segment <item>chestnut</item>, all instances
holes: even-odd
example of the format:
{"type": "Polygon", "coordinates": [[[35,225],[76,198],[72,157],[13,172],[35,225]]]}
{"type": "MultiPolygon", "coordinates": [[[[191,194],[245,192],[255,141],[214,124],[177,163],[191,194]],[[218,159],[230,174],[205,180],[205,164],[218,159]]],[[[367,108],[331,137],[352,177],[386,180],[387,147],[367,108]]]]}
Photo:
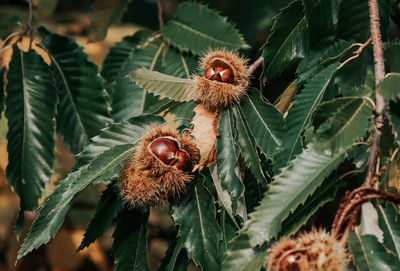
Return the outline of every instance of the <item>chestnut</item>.
{"type": "Polygon", "coordinates": [[[178,150],[175,155],[175,158],[170,165],[173,166],[174,166],[181,170],[185,171],[189,171],[191,168],[191,162],[188,154],[184,151],[178,150]]]}
{"type": "Polygon", "coordinates": [[[219,66],[215,67],[210,67],[206,69],[205,74],[205,78],[214,81],[216,81],[230,84],[234,82],[234,77],[233,72],[230,68],[226,68],[219,66]]]}
{"type": "Polygon", "coordinates": [[[154,141],[149,144],[149,150],[160,160],[164,163],[164,164],[169,165],[174,158],[176,152],[178,147],[177,148],[177,143],[173,140],[169,138],[165,138],[163,137],[161,138],[155,139],[154,141]]]}
{"type": "Polygon", "coordinates": [[[191,162],[188,154],[184,151],[179,150],[178,145],[176,141],[170,138],[166,137],[162,137],[156,139],[150,143],[148,148],[150,152],[166,165],[174,166],[180,170],[186,171],[190,170],[191,166],[191,162]]]}

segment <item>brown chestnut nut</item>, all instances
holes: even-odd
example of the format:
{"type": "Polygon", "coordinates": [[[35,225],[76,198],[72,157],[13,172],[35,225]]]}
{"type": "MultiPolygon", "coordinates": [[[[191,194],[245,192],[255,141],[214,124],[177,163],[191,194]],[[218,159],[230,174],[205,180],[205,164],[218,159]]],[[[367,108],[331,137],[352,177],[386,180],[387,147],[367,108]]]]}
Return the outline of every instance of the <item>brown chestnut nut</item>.
{"type": "Polygon", "coordinates": [[[289,254],[282,259],[280,263],[281,270],[294,271],[305,271],[304,267],[303,269],[304,263],[302,263],[302,259],[301,255],[295,254],[289,254]]]}
{"type": "Polygon", "coordinates": [[[177,150],[177,151],[174,158],[175,158],[171,163],[171,164],[169,165],[174,166],[183,171],[189,171],[191,168],[191,163],[190,159],[188,155],[185,151],[177,150]]]}
{"type": "Polygon", "coordinates": [[[149,146],[149,150],[160,160],[164,163],[164,164],[169,165],[174,158],[175,154],[177,150],[177,144],[174,140],[167,138],[158,138],[151,142],[149,146]]]}
{"type": "Polygon", "coordinates": [[[205,78],[211,80],[226,83],[233,83],[234,79],[233,71],[229,68],[224,68],[219,66],[217,67],[209,67],[205,72],[205,78]]]}

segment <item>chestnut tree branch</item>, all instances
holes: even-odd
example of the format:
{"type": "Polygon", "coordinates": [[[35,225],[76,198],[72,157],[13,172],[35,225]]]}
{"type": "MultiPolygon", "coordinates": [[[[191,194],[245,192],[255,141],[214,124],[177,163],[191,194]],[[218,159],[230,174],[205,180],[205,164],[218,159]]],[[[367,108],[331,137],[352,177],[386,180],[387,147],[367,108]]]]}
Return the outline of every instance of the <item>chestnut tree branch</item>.
{"type": "MultiPolygon", "coordinates": [[[[384,98],[380,94],[378,89],[376,89],[375,97],[375,101],[376,105],[375,110],[374,129],[372,142],[370,154],[368,161],[368,165],[366,174],[366,178],[363,186],[368,186],[372,187],[374,184],[374,175],[381,137],[382,134],[381,129],[383,127],[383,123],[385,111],[385,107],[384,98]]],[[[370,21],[371,35],[373,46],[374,58],[375,80],[376,86],[384,79],[385,75],[384,62],[381,37],[380,31],[379,14],[377,0],[369,0],[369,9],[370,21]]]]}
{"type": "Polygon", "coordinates": [[[29,18],[27,26],[27,30],[29,34],[30,41],[29,42],[29,50],[31,50],[33,38],[33,13],[32,0],[29,0],[29,18]]]}

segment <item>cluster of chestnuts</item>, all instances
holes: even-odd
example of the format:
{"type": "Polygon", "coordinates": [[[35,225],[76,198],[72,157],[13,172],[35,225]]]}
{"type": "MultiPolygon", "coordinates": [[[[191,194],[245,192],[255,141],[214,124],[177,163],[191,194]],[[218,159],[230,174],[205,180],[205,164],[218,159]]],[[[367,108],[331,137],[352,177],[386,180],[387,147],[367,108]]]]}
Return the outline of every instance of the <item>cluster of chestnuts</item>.
{"type": "Polygon", "coordinates": [[[348,271],[348,256],[346,250],[336,238],[329,233],[323,230],[315,230],[301,234],[296,238],[283,238],[274,244],[269,250],[268,262],[266,268],[269,271],[318,271],[322,270],[327,271],[348,271]]]}
{"type": "MultiPolygon", "coordinates": [[[[175,128],[169,125],[158,125],[150,128],[143,136],[141,144],[137,147],[134,156],[125,162],[120,174],[120,187],[122,197],[132,206],[144,208],[158,204],[164,201],[178,199],[186,190],[187,184],[193,179],[192,170],[199,160],[199,151],[189,133],[178,134],[175,128]]],[[[209,51],[200,61],[200,69],[204,76],[194,76],[193,84],[188,86],[194,100],[210,112],[216,112],[237,102],[243,96],[248,85],[248,70],[245,60],[241,58],[235,53],[224,50],[209,51]]]]}

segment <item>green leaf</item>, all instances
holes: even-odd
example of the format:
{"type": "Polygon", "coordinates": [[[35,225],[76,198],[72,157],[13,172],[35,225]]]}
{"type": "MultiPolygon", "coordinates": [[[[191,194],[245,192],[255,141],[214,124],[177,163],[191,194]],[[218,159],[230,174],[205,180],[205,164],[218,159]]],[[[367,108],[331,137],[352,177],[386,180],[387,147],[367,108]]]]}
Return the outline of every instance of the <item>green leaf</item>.
{"type": "Polygon", "coordinates": [[[232,111],[235,121],[235,126],[236,126],[238,142],[241,152],[240,152],[243,158],[246,165],[251,171],[254,175],[258,182],[263,183],[267,183],[261,165],[261,161],[257,151],[254,139],[249,130],[244,113],[243,113],[238,105],[232,106],[232,111]]]}
{"type": "Polygon", "coordinates": [[[257,145],[263,154],[268,158],[272,158],[275,148],[281,144],[283,133],[282,135],[283,118],[282,113],[277,110],[274,106],[267,102],[264,102],[260,93],[255,88],[251,88],[246,96],[241,99],[240,107],[246,118],[247,124],[254,138],[257,145]]]}
{"type": "Polygon", "coordinates": [[[353,262],[357,269],[358,270],[363,271],[388,270],[386,271],[397,270],[396,266],[395,259],[393,254],[388,252],[384,246],[377,240],[376,236],[372,235],[360,235],[356,228],[356,232],[349,232],[348,239],[348,245],[351,253],[353,257],[353,262]]]}
{"type": "Polygon", "coordinates": [[[113,236],[114,239],[113,246],[114,263],[117,264],[116,271],[141,270],[145,271],[150,270],[147,259],[147,227],[149,212],[144,213],[141,211],[129,208],[125,208],[120,216],[118,217],[116,227],[113,236]]]}
{"type": "Polygon", "coordinates": [[[91,220],[89,225],[84,235],[84,238],[81,243],[77,251],[81,250],[87,247],[103,234],[110,226],[114,219],[117,215],[123,205],[123,201],[119,195],[119,189],[116,182],[112,182],[103,193],[99,202],[96,207],[94,216],[91,220]]]}
{"type": "Polygon", "coordinates": [[[251,215],[246,227],[246,232],[249,236],[251,245],[253,246],[260,245],[268,241],[277,236],[281,229],[282,221],[290,215],[299,205],[304,203],[309,196],[319,187],[327,176],[343,161],[353,155],[352,153],[358,147],[347,146],[340,151],[332,153],[327,150],[323,153],[319,153],[315,151],[312,145],[311,145],[293,160],[288,167],[283,168],[278,176],[275,177],[260,204],[251,215]]]}
{"type": "Polygon", "coordinates": [[[123,161],[128,158],[133,154],[135,145],[140,139],[147,125],[161,119],[160,117],[152,116],[142,116],[126,122],[112,125],[106,129],[98,136],[93,139],[93,143],[89,144],[84,151],[78,156],[78,160],[72,173],[67,176],[53,191],[45,200],[40,207],[38,215],[18,254],[18,259],[24,256],[32,250],[48,242],[57,232],[64,220],[66,214],[70,207],[70,202],[75,195],[86,187],[91,183],[96,183],[109,180],[114,174],[118,173],[123,161]]]}
{"type": "Polygon", "coordinates": [[[389,73],[388,75],[387,73],[383,81],[378,84],[377,89],[381,95],[385,98],[386,102],[393,101],[397,101],[400,97],[399,85],[400,83],[400,73],[389,73]]]}
{"type": "Polygon", "coordinates": [[[63,135],[65,142],[70,145],[72,153],[76,154],[82,150],[89,142],[90,138],[98,134],[101,129],[105,127],[108,122],[110,122],[107,103],[104,98],[105,91],[102,87],[101,77],[97,74],[97,67],[94,63],[87,61],[87,55],[83,50],[73,39],[50,33],[42,27],[39,30],[43,36],[43,40],[39,44],[49,55],[52,62],[51,66],[51,70],[56,81],[59,102],[57,110],[57,132],[63,135]]]}
{"type": "Polygon", "coordinates": [[[385,65],[389,72],[396,73],[400,73],[400,44],[398,43],[394,43],[392,44],[386,44],[386,45],[383,52],[385,61],[385,65]]]}
{"type": "Polygon", "coordinates": [[[237,134],[231,108],[228,108],[221,111],[218,127],[219,135],[216,140],[216,156],[218,176],[221,182],[222,189],[228,192],[231,200],[233,214],[236,214],[237,207],[239,199],[243,196],[244,191],[244,187],[239,177],[238,152],[235,143],[237,134]]]}
{"type": "Polygon", "coordinates": [[[331,109],[335,107],[334,104],[337,104],[336,109],[326,123],[317,130],[317,143],[315,146],[315,150],[322,152],[328,149],[332,151],[332,152],[339,151],[364,135],[370,127],[369,119],[371,116],[371,110],[366,101],[362,98],[353,98],[339,98],[326,103],[332,103],[331,109]]]}
{"type": "Polygon", "coordinates": [[[296,209],[282,224],[282,231],[284,236],[289,236],[295,234],[309,219],[317,210],[325,204],[331,201],[335,200],[335,198],[338,188],[343,185],[340,178],[335,174],[331,174],[311,196],[307,199],[305,203],[296,208],[296,209]]]}
{"type": "Polygon", "coordinates": [[[6,88],[7,96],[5,101],[6,105],[5,115],[8,120],[9,130],[7,134],[8,143],[7,148],[9,162],[6,171],[8,181],[20,198],[20,206],[21,210],[33,210],[44,189],[45,184],[49,182],[51,173],[53,169],[54,155],[54,122],[56,99],[56,95],[52,79],[48,67],[42,59],[36,52],[32,51],[25,53],[19,50],[17,46],[13,46],[13,55],[7,75],[7,84],[6,88]]]}
{"type": "Polygon", "coordinates": [[[309,40],[305,16],[303,12],[302,13],[303,7],[301,1],[295,1],[286,6],[276,17],[272,29],[272,33],[263,47],[264,67],[263,75],[269,80],[273,78],[291,65],[307,56],[309,48],[309,40]]]}
{"type": "MultiPolygon", "coordinates": [[[[369,16],[369,11],[368,2],[356,0],[348,0],[346,1],[340,1],[339,6],[338,18],[338,22],[337,37],[344,39],[354,39],[358,42],[364,42],[370,37],[369,16]]],[[[386,34],[389,23],[390,1],[386,0],[378,0],[378,4],[380,16],[381,27],[381,32],[384,42],[386,39],[386,34]]]]}
{"type": "Polygon", "coordinates": [[[253,248],[250,245],[248,236],[244,233],[242,233],[233,240],[231,249],[227,252],[227,256],[222,265],[222,271],[251,271],[260,270],[261,267],[265,265],[268,256],[267,249],[253,248]]]}
{"type": "MultiPolygon", "coordinates": [[[[121,73],[126,72],[126,73],[131,71],[132,62],[138,51],[142,49],[142,46],[146,44],[152,36],[151,37],[151,32],[144,30],[139,30],[133,35],[124,37],[123,39],[110,49],[110,52],[106,56],[102,65],[101,75],[105,79],[107,83],[115,81],[117,76],[121,73]]],[[[139,64],[136,66],[140,67],[139,64]]]]}
{"type": "Polygon", "coordinates": [[[177,12],[173,18],[161,29],[161,33],[167,41],[178,48],[183,51],[189,51],[195,54],[200,55],[204,54],[208,49],[222,49],[235,50],[248,47],[248,45],[244,42],[242,37],[238,31],[231,23],[227,22],[226,18],[221,16],[216,12],[201,4],[193,2],[185,2],[179,5],[177,12]]]}
{"type": "Polygon", "coordinates": [[[282,144],[275,156],[274,163],[274,168],[280,168],[284,166],[297,154],[301,151],[301,146],[302,134],[309,123],[312,115],[321,101],[325,92],[329,85],[336,71],[340,68],[340,64],[336,63],[329,66],[323,70],[308,83],[307,83],[302,91],[297,97],[288,113],[285,124],[286,128],[284,132],[285,136],[282,144]]]}
{"type": "Polygon", "coordinates": [[[194,185],[190,191],[185,195],[177,205],[173,207],[172,216],[175,222],[179,227],[178,237],[181,238],[189,258],[193,260],[196,265],[200,265],[204,271],[211,271],[220,269],[219,243],[222,237],[216,218],[216,212],[214,204],[214,199],[203,185],[205,177],[200,175],[196,180],[194,185]]]}
{"type": "Polygon", "coordinates": [[[391,251],[396,257],[396,262],[397,262],[396,266],[399,266],[400,258],[400,224],[398,223],[398,219],[399,215],[396,211],[393,206],[389,204],[389,205],[385,208],[380,205],[376,205],[379,217],[379,226],[384,233],[384,243],[391,251]]]}
{"type": "Polygon", "coordinates": [[[191,95],[187,88],[192,83],[192,79],[185,79],[172,76],[160,73],[155,71],[151,71],[145,68],[141,68],[136,70],[129,74],[129,76],[135,83],[143,88],[147,91],[165,97],[167,97],[176,101],[188,101],[192,100],[191,95]]]}
{"type": "Polygon", "coordinates": [[[120,23],[124,13],[131,1],[132,0],[95,0],[93,7],[93,12],[91,15],[91,23],[89,27],[89,41],[94,42],[103,40],[106,36],[108,27],[112,24],[116,24],[120,23]]]}

